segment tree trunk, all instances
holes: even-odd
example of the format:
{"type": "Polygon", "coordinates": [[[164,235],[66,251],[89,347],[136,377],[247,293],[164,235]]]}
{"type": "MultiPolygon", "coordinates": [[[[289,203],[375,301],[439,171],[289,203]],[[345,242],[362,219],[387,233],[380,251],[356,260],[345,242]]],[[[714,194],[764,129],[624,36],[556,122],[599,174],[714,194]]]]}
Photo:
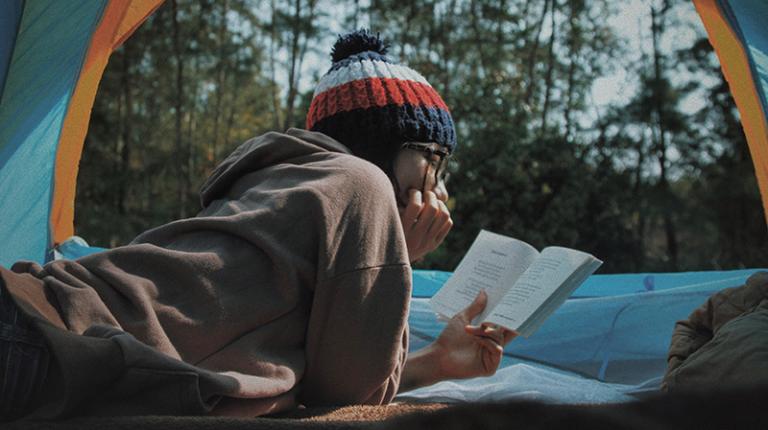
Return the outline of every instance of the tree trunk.
{"type": "Polygon", "coordinates": [[[477,1],[473,0],[470,4],[471,17],[470,21],[473,32],[472,40],[474,40],[476,52],[480,59],[479,63],[481,67],[478,70],[480,79],[487,79],[488,62],[489,63],[486,53],[487,49],[487,44],[484,38],[485,32],[481,27],[479,23],[481,17],[480,17],[477,9],[479,6],[477,1]]]}
{"type": "Polygon", "coordinates": [[[182,124],[183,114],[182,110],[183,102],[183,55],[181,47],[177,0],[172,0],[172,14],[173,44],[174,56],[176,60],[176,96],[174,108],[175,110],[175,122],[174,126],[175,134],[175,141],[177,176],[176,174],[177,186],[177,214],[180,219],[186,217],[186,174],[185,169],[186,157],[184,153],[185,149],[182,139],[182,124]]]}
{"type": "Polygon", "coordinates": [[[525,105],[530,105],[535,86],[534,79],[536,61],[540,40],[539,40],[545,18],[547,14],[549,6],[549,0],[545,0],[543,3],[543,9],[539,20],[536,27],[536,34],[532,42],[532,46],[529,52],[527,63],[528,67],[528,85],[525,92],[524,101],[525,105]]]}
{"type": "Polygon", "coordinates": [[[399,57],[404,60],[405,57],[405,49],[408,43],[408,32],[411,28],[411,21],[416,17],[415,5],[415,1],[409,1],[408,12],[405,16],[405,20],[401,29],[399,29],[401,38],[399,45],[399,57]]]}
{"type": "MultiPolygon", "coordinates": [[[[297,69],[295,77],[294,90],[294,100],[292,100],[290,105],[292,117],[295,117],[294,110],[295,101],[299,94],[298,89],[302,74],[303,66],[303,61],[306,57],[306,53],[309,45],[310,36],[309,29],[307,26],[307,32],[305,32],[302,45],[300,50],[297,69]]],[[[315,19],[315,8],[318,0],[308,0],[308,15],[305,19],[305,22],[310,26],[315,19]]],[[[288,123],[288,127],[294,126],[292,123],[296,119],[292,119],[291,123],[288,123]]],[[[303,127],[303,124],[299,125],[303,127]]]]}
{"type": "Polygon", "coordinates": [[[440,26],[440,32],[443,38],[440,48],[441,52],[440,58],[441,64],[441,76],[440,81],[442,85],[440,92],[444,100],[450,100],[451,94],[450,79],[452,75],[450,71],[450,55],[464,55],[463,52],[460,54],[448,48],[452,45],[449,29],[452,27],[453,20],[453,16],[456,6],[456,0],[451,0],[444,15],[441,17],[440,26]]]}
{"type": "Polygon", "coordinates": [[[657,156],[660,170],[659,191],[662,197],[662,206],[663,220],[670,266],[670,270],[678,270],[678,251],[677,234],[672,212],[673,194],[669,186],[667,166],[667,148],[666,121],[663,104],[663,96],[660,92],[662,88],[663,77],[662,66],[662,56],[659,45],[659,41],[664,25],[661,21],[669,6],[665,4],[660,12],[655,7],[651,5],[654,76],[654,99],[655,103],[657,135],[657,156]]]}
{"type": "Polygon", "coordinates": [[[644,149],[645,145],[643,137],[638,141],[638,160],[635,172],[635,180],[633,190],[633,199],[637,220],[635,241],[637,248],[634,256],[635,260],[635,270],[639,270],[644,267],[645,259],[645,250],[646,210],[644,205],[642,172],[644,167],[645,157],[645,153],[644,149]]]}
{"type": "Polygon", "coordinates": [[[121,137],[118,139],[121,145],[120,152],[120,164],[117,170],[119,176],[117,212],[122,215],[126,214],[127,184],[128,186],[130,168],[129,164],[130,158],[130,131],[132,104],[131,95],[130,64],[131,60],[130,55],[130,47],[126,46],[123,51],[121,70],[122,106],[119,110],[120,114],[120,131],[121,137]]]}
{"type": "Polygon", "coordinates": [[[278,39],[276,16],[277,16],[277,5],[276,0],[272,0],[271,4],[272,20],[271,18],[269,53],[271,89],[273,116],[273,128],[276,130],[280,130],[281,116],[280,98],[278,92],[278,88],[276,80],[276,54],[278,39]]]}
{"type": "Polygon", "coordinates": [[[213,131],[210,142],[210,147],[208,165],[212,166],[215,165],[217,158],[217,149],[219,137],[219,132],[221,112],[221,106],[224,93],[224,87],[226,71],[226,56],[224,51],[226,30],[226,18],[228,10],[228,0],[221,1],[222,9],[217,36],[218,50],[218,59],[216,69],[216,88],[214,104],[213,121],[213,131]]]}
{"type": "Polygon", "coordinates": [[[572,125],[572,119],[571,114],[574,107],[574,97],[575,75],[577,60],[581,48],[578,43],[579,31],[577,24],[581,10],[576,8],[576,4],[572,2],[570,7],[569,24],[569,39],[568,43],[569,49],[569,57],[568,76],[566,102],[564,115],[565,123],[565,142],[571,141],[572,125]]]}
{"type": "Polygon", "coordinates": [[[299,49],[301,33],[301,0],[295,0],[294,5],[294,12],[292,25],[291,48],[290,65],[289,69],[288,86],[285,111],[285,121],[280,130],[284,130],[291,126],[293,122],[293,117],[294,103],[297,91],[297,65],[299,61],[299,49]]]}
{"type": "MultiPolygon", "coordinates": [[[[241,94],[238,88],[237,81],[237,72],[240,67],[241,60],[239,52],[235,54],[233,68],[234,71],[231,85],[229,85],[231,91],[228,105],[229,109],[224,134],[223,142],[226,148],[229,144],[231,131],[234,123],[235,112],[239,109],[238,98],[241,94]]],[[[214,154],[214,159],[215,163],[218,163],[216,154],[214,154]]]]}
{"type": "Polygon", "coordinates": [[[556,38],[556,28],[555,18],[557,7],[557,0],[552,0],[551,15],[551,25],[552,29],[549,42],[548,53],[548,66],[545,81],[545,96],[542,109],[540,138],[542,138],[546,135],[548,116],[553,80],[553,74],[556,60],[554,51],[554,47],[556,38]]]}

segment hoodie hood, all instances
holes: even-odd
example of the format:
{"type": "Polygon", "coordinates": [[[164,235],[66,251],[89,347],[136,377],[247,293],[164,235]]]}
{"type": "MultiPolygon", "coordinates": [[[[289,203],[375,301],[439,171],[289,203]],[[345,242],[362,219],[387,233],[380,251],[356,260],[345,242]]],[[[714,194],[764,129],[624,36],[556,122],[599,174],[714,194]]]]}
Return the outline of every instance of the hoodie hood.
{"type": "Polygon", "coordinates": [[[213,201],[224,196],[227,191],[238,179],[247,174],[296,158],[319,152],[333,152],[351,154],[347,147],[322,133],[292,128],[283,133],[270,132],[244,142],[219,164],[201,187],[200,195],[202,207],[206,207],[213,201]]]}

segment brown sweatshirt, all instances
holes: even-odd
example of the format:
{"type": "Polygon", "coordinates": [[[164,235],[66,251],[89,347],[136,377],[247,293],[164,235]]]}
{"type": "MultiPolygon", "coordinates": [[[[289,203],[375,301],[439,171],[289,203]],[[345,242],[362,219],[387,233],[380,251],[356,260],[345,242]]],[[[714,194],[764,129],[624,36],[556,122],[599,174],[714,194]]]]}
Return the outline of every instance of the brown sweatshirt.
{"type": "Polygon", "coordinates": [[[271,132],[243,143],[217,168],[202,187],[201,198],[204,209],[197,217],[175,221],[141,234],[131,244],[71,261],[56,261],[43,266],[17,262],[12,273],[3,269],[2,277],[18,304],[38,321],[56,361],[47,405],[38,411],[38,416],[124,414],[179,414],[206,413],[256,415],[288,409],[297,405],[378,404],[389,402],[396,394],[407,351],[407,318],[411,284],[410,266],[390,180],[378,167],[352,155],[343,145],[320,133],[291,129],[285,134],[271,132]]]}

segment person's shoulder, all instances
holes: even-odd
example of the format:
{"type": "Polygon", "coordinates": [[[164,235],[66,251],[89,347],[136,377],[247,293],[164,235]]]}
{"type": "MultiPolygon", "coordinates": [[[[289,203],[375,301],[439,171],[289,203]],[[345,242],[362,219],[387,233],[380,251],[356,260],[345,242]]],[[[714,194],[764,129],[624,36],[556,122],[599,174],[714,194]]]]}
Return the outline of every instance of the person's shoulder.
{"type": "Polygon", "coordinates": [[[363,224],[380,223],[386,223],[397,219],[397,206],[393,184],[383,170],[370,162],[350,154],[335,153],[328,154],[328,158],[322,164],[326,173],[321,181],[314,182],[311,187],[313,193],[321,198],[323,207],[327,210],[326,216],[330,219],[344,220],[348,223],[351,219],[367,221],[363,224]]]}
{"type": "Polygon", "coordinates": [[[373,163],[351,154],[335,153],[333,156],[339,168],[339,172],[342,179],[351,189],[358,190],[367,190],[383,192],[392,190],[393,186],[391,181],[384,171],[373,163]]]}

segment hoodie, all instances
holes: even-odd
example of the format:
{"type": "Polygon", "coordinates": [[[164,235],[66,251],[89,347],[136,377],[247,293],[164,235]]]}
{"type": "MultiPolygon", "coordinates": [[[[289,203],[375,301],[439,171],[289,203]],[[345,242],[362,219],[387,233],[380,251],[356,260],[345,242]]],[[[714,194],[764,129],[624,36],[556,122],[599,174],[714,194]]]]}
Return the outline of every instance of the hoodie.
{"type": "Polygon", "coordinates": [[[290,409],[299,405],[381,404],[389,402],[397,391],[408,348],[407,320],[411,283],[411,272],[391,182],[379,168],[351,154],[343,145],[320,133],[292,129],[284,133],[268,133],[245,142],[217,167],[200,191],[203,209],[196,217],[174,221],[141,234],[128,245],[70,261],[54,261],[42,267],[33,263],[16,263],[11,271],[2,270],[2,279],[22,310],[33,318],[45,336],[54,359],[49,399],[34,415],[43,418],[71,415],[192,414],[212,413],[253,416],[290,409]]]}

